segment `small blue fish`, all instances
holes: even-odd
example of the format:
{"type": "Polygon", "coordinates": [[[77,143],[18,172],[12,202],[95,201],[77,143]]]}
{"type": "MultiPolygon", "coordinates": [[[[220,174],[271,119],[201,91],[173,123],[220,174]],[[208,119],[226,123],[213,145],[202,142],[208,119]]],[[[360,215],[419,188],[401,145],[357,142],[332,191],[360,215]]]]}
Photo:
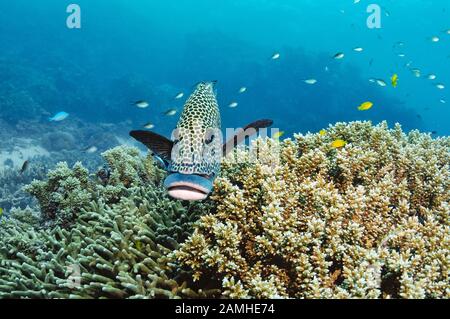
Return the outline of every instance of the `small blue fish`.
{"type": "Polygon", "coordinates": [[[60,112],[56,114],[53,117],[49,118],[49,121],[52,122],[59,122],[65,120],[69,115],[68,113],[64,112],[60,112]]]}

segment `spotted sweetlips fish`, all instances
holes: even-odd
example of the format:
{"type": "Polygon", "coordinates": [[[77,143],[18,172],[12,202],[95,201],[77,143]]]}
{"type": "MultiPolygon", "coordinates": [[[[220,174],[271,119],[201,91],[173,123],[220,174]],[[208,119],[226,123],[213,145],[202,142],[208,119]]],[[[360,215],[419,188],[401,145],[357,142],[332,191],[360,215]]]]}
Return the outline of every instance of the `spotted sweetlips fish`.
{"type": "Polygon", "coordinates": [[[212,190],[214,181],[220,170],[221,159],[247,137],[257,133],[259,129],[266,128],[272,125],[273,121],[265,119],[256,121],[237,131],[226,143],[222,144],[221,122],[220,113],[215,90],[215,82],[203,82],[198,84],[195,90],[186,103],[178,123],[170,139],[150,131],[131,131],[130,135],[148,147],[155,157],[162,161],[169,174],[163,183],[170,196],[177,199],[194,201],[206,199],[212,190]]]}

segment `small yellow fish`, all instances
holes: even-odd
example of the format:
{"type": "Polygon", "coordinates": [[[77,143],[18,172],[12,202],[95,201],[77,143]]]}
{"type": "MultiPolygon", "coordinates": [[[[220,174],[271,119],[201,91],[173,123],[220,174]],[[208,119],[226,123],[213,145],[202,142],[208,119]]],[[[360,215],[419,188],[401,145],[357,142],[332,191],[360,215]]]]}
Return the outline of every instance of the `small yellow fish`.
{"type": "Polygon", "coordinates": [[[373,103],[368,101],[369,102],[365,102],[361,104],[358,108],[358,110],[363,111],[365,111],[371,109],[373,105],[373,103]]]}
{"type": "Polygon", "coordinates": [[[272,137],[275,139],[278,139],[282,137],[285,133],[284,131],[280,131],[276,132],[272,137]]]}
{"type": "Polygon", "coordinates": [[[325,136],[327,132],[325,131],[327,130],[323,129],[319,131],[319,133],[321,136],[325,136]]]}
{"type": "Polygon", "coordinates": [[[135,243],[137,250],[141,251],[142,249],[142,242],[140,241],[138,241],[135,243]]]}
{"type": "Polygon", "coordinates": [[[340,148],[344,147],[347,143],[347,142],[341,139],[338,139],[336,140],[331,143],[331,147],[334,148],[340,148]]]}
{"type": "Polygon", "coordinates": [[[398,76],[399,75],[395,74],[391,77],[391,82],[393,87],[396,88],[398,83],[398,76]]]}
{"type": "Polygon", "coordinates": [[[3,208],[0,208],[0,219],[2,217],[3,213],[3,208]]]}

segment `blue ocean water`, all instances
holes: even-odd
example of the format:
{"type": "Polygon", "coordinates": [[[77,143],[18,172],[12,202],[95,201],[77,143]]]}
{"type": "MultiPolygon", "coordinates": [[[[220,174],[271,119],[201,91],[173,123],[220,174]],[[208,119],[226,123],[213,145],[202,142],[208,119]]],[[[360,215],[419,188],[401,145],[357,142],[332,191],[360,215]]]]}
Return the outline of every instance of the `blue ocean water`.
{"type": "Polygon", "coordinates": [[[406,130],[417,129],[443,135],[450,134],[450,116],[448,88],[450,84],[450,35],[444,32],[450,28],[450,2],[439,0],[419,0],[401,1],[385,0],[367,1],[341,0],[169,0],[163,1],[75,0],[81,9],[81,29],[69,29],[66,24],[68,2],[57,0],[18,0],[12,1],[0,0],[0,59],[2,66],[0,100],[12,92],[28,91],[40,110],[27,109],[27,102],[21,101],[17,110],[7,109],[0,102],[0,117],[9,123],[30,120],[46,122],[50,115],[63,111],[87,123],[114,123],[127,120],[131,129],[150,121],[156,125],[154,130],[167,135],[176,123],[177,117],[167,117],[160,114],[169,108],[181,108],[184,100],[172,98],[179,92],[190,93],[195,83],[205,80],[216,80],[224,127],[238,127],[257,118],[273,118],[276,126],[287,133],[316,131],[338,121],[371,120],[376,123],[386,119],[391,126],[398,121],[406,130]],[[381,29],[370,29],[367,25],[367,7],[373,2],[381,8],[381,29]],[[130,106],[130,101],[148,99],[150,107],[143,110],[130,106]],[[372,101],[375,107],[365,112],[358,111],[356,107],[365,101],[372,101]],[[388,84],[384,87],[369,82],[371,78],[382,79],[388,84]],[[9,84],[20,69],[27,77],[9,84]],[[397,73],[399,78],[397,89],[392,87],[390,77],[397,73]],[[342,60],[332,59],[337,52],[346,53],[342,60]],[[317,79],[317,84],[307,85],[304,79],[317,79]],[[421,70],[421,77],[415,77],[412,68],[421,70]],[[442,90],[435,87],[436,83],[449,84],[442,90]],[[233,101],[240,103],[236,108],[226,107],[233,101]],[[436,74],[436,80],[427,80],[427,74],[436,74]],[[243,95],[237,92],[244,85],[248,90],[243,95]],[[278,60],[270,59],[276,51],[281,55],[278,60]],[[432,42],[433,35],[439,37],[439,42],[432,42]],[[363,48],[363,52],[354,52],[355,47],[363,48]]]}

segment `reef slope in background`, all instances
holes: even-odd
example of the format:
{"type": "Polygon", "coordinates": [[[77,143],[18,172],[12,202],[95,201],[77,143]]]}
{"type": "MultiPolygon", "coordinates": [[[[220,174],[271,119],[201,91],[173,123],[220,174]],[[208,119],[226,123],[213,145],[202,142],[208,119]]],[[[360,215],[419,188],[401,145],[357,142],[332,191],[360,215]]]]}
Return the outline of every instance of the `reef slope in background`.
{"type": "Polygon", "coordinates": [[[385,122],[374,127],[370,122],[339,123],[328,128],[325,135],[316,134],[298,135],[292,140],[256,139],[250,149],[239,149],[224,161],[212,198],[203,203],[188,204],[170,200],[160,185],[164,175],[149,158],[141,158],[137,149],[121,147],[103,153],[109,169],[100,181],[89,176],[89,172],[78,163],[72,170],[60,163],[45,181],[36,181],[25,188],[38,199],[42,212],[14,209],[0,224],[0,297],[123,298],[227,297],[242,298],[446,298],[450,297],[449,264],[450,138],[434,139],[417,131],[405,134],[398,125],[389,130],[385,122]],[[343,149],[330,148],[331,141],[339,138],[349,142],[343,149]]]}

